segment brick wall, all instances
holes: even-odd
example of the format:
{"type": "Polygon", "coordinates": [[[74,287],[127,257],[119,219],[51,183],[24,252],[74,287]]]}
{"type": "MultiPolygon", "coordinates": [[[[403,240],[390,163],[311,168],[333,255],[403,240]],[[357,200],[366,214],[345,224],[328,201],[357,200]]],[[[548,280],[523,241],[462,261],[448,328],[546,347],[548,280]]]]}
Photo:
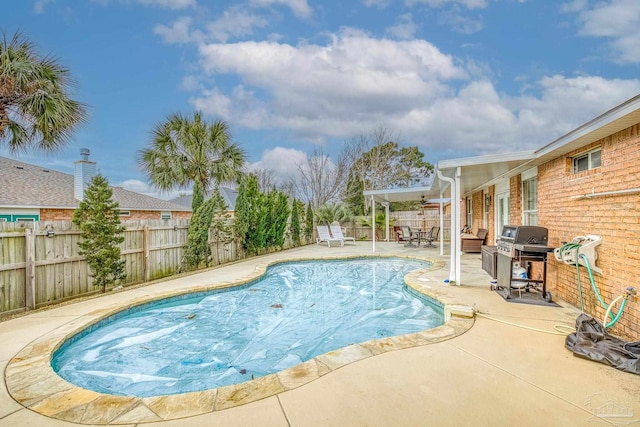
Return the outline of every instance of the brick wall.
{"type": "Polygon", "coordinates": [[[70,221],[73,216],[73,210],[57,209],[40,209],[40,221],[70,221]]]}
{"type": "Polygon", "coordinates": [[[486,227],[488,231],[488,233],[486,241],[486,245],[496,245],[494,237],[496,235],[495,226],[495,185],[492,185],[487,191],[491,199],[488,214],[488,222],[486,227]]]}
{"type": "MultiPolygon", "coordinates": [[[[580,235],[593,234],[602,236],[602,244],[596,249],[598,258],[595,264],[603,270],[603,275],[594,274],[594,282],[605,303],[609,304],[629,286],[640,289],[637,278],[640,273],[640,192],[636,192],[588,198],[571,197],[587,194],[640,188],[640,123],[601,140],[589,146],[548,162],[538,167],[538,208],[539,224],[549,229],[550,246],[558,247],[580,235]],[[572,157],[583,152],[597,147],[601,148],[601,167],[576,174],[572,172],[572,157]]],[[[578,281],[576,268],[557,261],[551,256],[548,265],[548,289],[556,296],[580,308],[578,281]]],[[[628,300],[627,306],[619,322],[610,329],[613,333],[627,339],[640,340],[640,310],[637,298],[628,300]]],[[[601,320],[605,313],[592,288],[586,269],[581,267],[580,272],[584,311],[601,320]]],[[[519,198],[514,197],[515,179],[511,180],[512,220],[520,208],[519,198]]]]}
{"type": "MultiPolygon", "coordinates": [[[[509,206],[509,224],[517,225],[522,224],[522,184],[521,177],[522,176],[518,175],[510,178],[509,206]]],[[[538,195],[542,194],[538,188],[538,195]]]]}
{"type": "MultiPolygon", "coordinates": [[[[70,221],[73,217],[74,210],[68,209],[40,209],[40,221],[70,221]]],[[[134,220],[156,220],[160,219],[160,211],[130,211],[131,215],[122,218],[123,221],[134,220]]],[[[172,219],[191,219],[191,212],[177,211],[179,212],[172,212],[172,219]]]]}

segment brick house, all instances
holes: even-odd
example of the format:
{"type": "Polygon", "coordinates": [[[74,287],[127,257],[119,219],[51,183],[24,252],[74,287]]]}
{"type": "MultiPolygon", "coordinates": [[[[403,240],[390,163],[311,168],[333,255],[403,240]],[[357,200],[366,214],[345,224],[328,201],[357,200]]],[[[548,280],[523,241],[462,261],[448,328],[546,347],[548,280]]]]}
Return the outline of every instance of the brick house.
{"type": "MultiPolygon", "coordinates": [[[[81,149],[81,160],[76,161],[74,175],[67,174],[0,156],[0,221],[70,221],[84,194],[84,190],[96,172],[96,163],[89,160],[89,150],[81,149]]],[[[119,203],[122,220],[190,219],[192,209],[178,204],[126,190],[120,187],[112,187],[114,200],[119,203]]]]}
{"type": "MultiPolygon", "coordinates": [[[[600,236],[602,240],[597,247],[595,265],[603,274],[593,274],[594,282],[604,301],[608,304],[632,285],[640,294],[640,285],[635,279],[640,272],[640,94],[537,150],[527,152],[442,161],[437,168],[442,177],[460,185],[458,203],[450,205],[462,224],[469,224],[473,229],[486,228],[490,231],[486,245],[494,245],[504,225],[538,225],[548,229],[550,246],[559,247],[577,237],[589,234],[600,236]]],[[[555,296],[580,308],[578,273],[581,274],[582,305],[585,312],[602,320],[606,311],[600,304],[591,287],[586,268],[580,267],[581,271],[550,256],[548,261],[547,288],[555,296]]],[[[615,335],[640,341],[640,305],[637,297],[631,297],[620,320],[610,329],[615,335]]]]}
{"type": "MultiPolygon", "coordinates": [[[[461,269],[461,229],[465,224],[475,232],[481,228],[488,230],[485,246],[495,245],[505,225],[536,225],[548,229],[549,246],[557,248],[579,236],[594,235],[601,239],[593,254],[594,286],[608,306],[630,286],[640,294],[640,285],[634,279],[640,272],[640,94],[619,105],[537,150],[438,161],[433,182],[425,187],[366,190],[363,195],[372,203],[372,218],[375,214],[376,201],[384,206],[389,217],[389,202],[449,197],[450,203],[441,202],[440,213],[451,213],[450,282],[464,284],[461,269]]],[[[547,289],[556,298],[582,308],[587,313],[602,321],[606,311],[599,302],[584,267],[567,264],[550,255],[547,262],[547,289]]],[[[622,317],[611,329],[615,335],[640,341],[640,304],[637,296],[629,298],[622,317]]],[[[487,276],[487,290],[491,279],[487,276]]]]}

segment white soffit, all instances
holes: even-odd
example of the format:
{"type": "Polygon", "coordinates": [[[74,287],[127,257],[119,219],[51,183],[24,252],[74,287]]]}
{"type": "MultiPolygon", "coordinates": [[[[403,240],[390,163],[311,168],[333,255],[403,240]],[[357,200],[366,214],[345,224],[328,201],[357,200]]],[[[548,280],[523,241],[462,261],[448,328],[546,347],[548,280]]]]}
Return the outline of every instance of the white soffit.
{"type": "Polygon", "coordinates": [[[390,202],[415,201],[423,198],[427,200],[440,197],[440,191],[434,179],[434,183],[428,187],[421,187],[399,188],[376,190],[368,190],[363,192],[365,198],[373,196],[375,200],[379,201],[390,202]]]}

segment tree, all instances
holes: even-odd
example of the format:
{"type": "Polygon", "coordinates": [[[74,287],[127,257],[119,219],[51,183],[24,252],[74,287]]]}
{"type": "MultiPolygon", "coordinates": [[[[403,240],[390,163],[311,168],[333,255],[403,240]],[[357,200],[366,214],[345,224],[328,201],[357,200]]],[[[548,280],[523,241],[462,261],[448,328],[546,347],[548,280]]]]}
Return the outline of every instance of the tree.
{"type": "Polygon", "coordinates": [[[294,246],[301,246],[301,232],[300,215],[300,211],[304,206],[299,200],[293,199],[291,211],[291,222],[290,224],[291,236],[294,246]]]}
{"type": "Polygon", "coordinates": [[[349,174],[344,195],[344,201],[350,211],[356,215],[364,215],[366,212],[366,203],[364,195],[364,184],[361,178],[352,170],[349,174]]]}
{"type": "Polygon", "coordinates": [[[348,158],[341,154],[335,163],[319,149],[315,149],[313,153],[307,157],[306,161],[297,165],[298,171],[298,176],[290,181],[289,185],[294,189],[295,197],[302,200],[310,201],[315,208],[330,202],[337,202],[344,188],[349,168],[348,158]]]}
{"type": "Polygon", "coordinates": [[[240,181],[234,213],[234,226],[235,234],[241,244],[245,250],[252,252],[257,249],[256,241],[257,235],[261,195],[258,190],[257,178],[253,175],[248,175],[240,181]]]}
{"type": "Polygon", "coordinates": [[[92,180],[85,193],[84,199],[74,212],[73,221],[81,230],[81,239],[78,244],[80,248],[80,254],[85,256],[91,270],[94,281],[94,285],[102,287],[104,293],[108,284],[112,284],[126,277],[125,266],[125,261],[121,259],[120,245],[124,240],[123,233],[126,229],[120,224],[119,213],[119,204],[112,200],[113,191],[109,186],[107,179],[100,175],[96,175],[92,180]]]}
{"type": "Polygon", "coordinates": [[[74,82],[68,69],[59,64],[54,57],[40,57],[35,51],[35,46],[17,31],[9,42],[4,34],[0,45],[0,146],[6,144],[11,152],[25,151],[31,148],[48,151],[53,151],[68,143],[75,128],[86,121],[87,115],[85,106],[69,97],[69,90],[74,82]]]}
{"type": "Polygon", "coordinates": [[[353,160],[350,172],[350,180],[342,197],[355,207],[362,206],[360,196],[363,190],[380,189],[398,187],[408,187],[412,185],[423,183],[428,180],[434,170],[433,166],[423,160],[424,156],[417,147],[400,147],[398,136],[390,133],[385,127],[379,127],[368,135],[361,135],[348,143],[346,149],[353,160]]]}
{"type": "Polygon", "coordinates": [[[267,238],[265,246],[267,248],[271,248],[276,247],[281,249],[284,246],[285,236],[288,220],[290,213],[288,197],[283,193],[277,190],[272,190],[267,196],[269,210],[266,220],[269,225],[268,226],[267,238]]]}
{"type": "Polygon", "coordinates": [[[305,217],[305,234],[307,242],[311,242],[313,238],[314,232],[314,219],[312,206],[310,201],[307,206],[305,217]]]}
{"type": "Polygon", "coordinates": [[[322,224],[329,225],[335,221],[340,222],[350,222],[352,219],[352,214],[344,204],[336,203],[338,204],[326,204],[318,208],[316,212],[317,223],[322,224]]]}
{"type": "MultiPolygon", "coordinates": [[[[192,196],[192,214],[195,214],[198,210],[200,206],[204,203],[205,196],[204,195],[204,191],[200,185],[194,185],[192,196]]],[[[216,190],[218,189],[216,186],[216,190]]]]}
{"type": "MultiPolygon", "coordinates": [[[[144,171],[153,186],[163,191],[168,191],[176,188],[183,189],[194,186],[194,194],[198,191],[208,194],[211,188],[222,183],[236,181],[242,176],[245,163],[245,153],[239,146],[231,141],[231,137],[227,124],[220,120],[210,123],[205,122],[200,112],[195,112],[191,118],[178,114],[169,115],[165,121],[159,124],[153,129],[151,147],[139,151],[138,165],[144,171]]],[[[192,213],[198,208],[192,204],[192,213]]]]}
{"type": "MultiPolygon", "coordinates": [[[[209,245],[209,231],[216,215],[224,215],[227,210],[226,204],[217,187],[216,188],[211,198],[206,201],[200,206],[192,217],[189,229],[187,243],[185,248],[184,259],[188,266],[192,268],[196,268],[203,264],[208,264],[211,257],[211,249],[209,245]]],[[[216,225],[219,229],[220,224],[216,225]]]]}

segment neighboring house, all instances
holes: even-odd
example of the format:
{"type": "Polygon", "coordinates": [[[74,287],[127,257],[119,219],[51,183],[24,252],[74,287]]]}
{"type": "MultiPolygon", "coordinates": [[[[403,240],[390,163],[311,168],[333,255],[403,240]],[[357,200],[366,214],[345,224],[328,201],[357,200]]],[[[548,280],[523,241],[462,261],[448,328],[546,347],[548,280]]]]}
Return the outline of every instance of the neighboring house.
{"type": "MultiPolygon", "coordinates": [[[[81,159],[75,162],[75,170],[74,175],[58,172],[50,169],[0,156],[0,221],[67,221],[72,219],[74,211],[79,205],[84,196],[84,191],[97,171],[95,162],[89,160],[89,150],[81,148],[81,159]]],[[[129,191],[119,187],[112,187],[114,200],[120,204],[121,220],[190,219],[191,209],[175,203],[129,191]]]]}
{"type": "MultiPolygon", "coordinates": [[[[224,187],[220,186],[219,189],[220,193],[224,200],[228,210],[228,213],[233,217],[236,201],[238,194],[237,190],[228,187],[224,187]]],[[[170,200],[170,202],[186,207],[191,208],[192,204],[192,195],[184,195],[170,200]]],[[[212,195],[209,193],[205,195],[205,198],[208,198],[212,195]]]]}

